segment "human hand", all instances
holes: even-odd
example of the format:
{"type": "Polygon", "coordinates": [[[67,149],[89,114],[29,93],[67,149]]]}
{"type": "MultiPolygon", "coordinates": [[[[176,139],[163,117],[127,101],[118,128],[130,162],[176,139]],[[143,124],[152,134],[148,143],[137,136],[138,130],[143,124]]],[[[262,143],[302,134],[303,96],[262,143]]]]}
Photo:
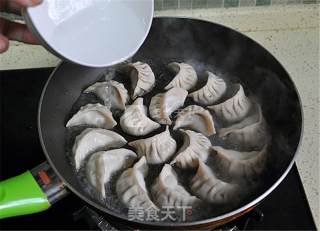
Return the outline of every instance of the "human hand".
{"type": "MultiPolygon", "coordinates": [[[[28,30],[25,24],[18,23],[10,21],[0,17],[0,53],[5,52],[9,47],[9,40],[14,40],[23,42],[31,44],[38,44],[36,37],[28,30]]],[[[40,4],[43,0],[0,0],[0,12],[14,13],[20,15],[21,13],[21,9],[25,7],[34,6],[40,4]]]]}

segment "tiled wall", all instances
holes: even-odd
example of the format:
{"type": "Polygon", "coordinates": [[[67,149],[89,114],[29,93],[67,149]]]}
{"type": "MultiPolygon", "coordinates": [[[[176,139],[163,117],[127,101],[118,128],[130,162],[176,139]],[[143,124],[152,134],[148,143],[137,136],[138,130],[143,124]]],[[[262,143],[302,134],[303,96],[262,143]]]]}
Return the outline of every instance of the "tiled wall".
{"type": "Polygon", "coordinates": [[[230,7],[253,6],[263,6],[276,5],[283,4],[281,5],[292,4],[306,4],[319,3],[320,0],[155,0],[155,10],[181,9],[186,9],[209,8],[217,8],[224,7],[228,8],[230,7]]]}

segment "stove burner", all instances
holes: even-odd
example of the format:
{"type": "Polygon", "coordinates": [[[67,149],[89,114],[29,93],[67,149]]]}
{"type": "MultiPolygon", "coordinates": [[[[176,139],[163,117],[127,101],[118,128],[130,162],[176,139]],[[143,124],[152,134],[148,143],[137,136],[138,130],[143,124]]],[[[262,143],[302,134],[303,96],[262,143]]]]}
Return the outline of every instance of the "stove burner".
{"type": "Polygon", "coordinates": [[[95,211],[86,206],[84,206],[84,207],[74,213],[73,215],[76,222],[80,220],[81,219],[85,219],[91,231],[92,230],[96,230],[97,228],[101,230],[102,231],[116,231],[118,230],[109,223],[107,221],[102,215],[100,215],[95,211]]]}
{"type": "MultiPolygon", "coordinates": [[[[74,218],[75,222],[80,221],[78,220],[84,219],[88,225],[91,230],[96,230],[98,229],[102,231],[113,231],[122,230],[123,227],[116,228],[109,223],[104,217],[94,210],[86,206],[84,206],[79,210],[73,213],[74,218]]],[[[214,231],[231,231],[246,230],[250,230],[254,228],[250,226],[252,222],[262,222],[264,217],[263,213],[260,209],[256,208],[240,218],[225,225],[218,228],[211,230],[214,231]]],[[[131,227],[126,227],[127,230],[138,230],[131,227]]]]}

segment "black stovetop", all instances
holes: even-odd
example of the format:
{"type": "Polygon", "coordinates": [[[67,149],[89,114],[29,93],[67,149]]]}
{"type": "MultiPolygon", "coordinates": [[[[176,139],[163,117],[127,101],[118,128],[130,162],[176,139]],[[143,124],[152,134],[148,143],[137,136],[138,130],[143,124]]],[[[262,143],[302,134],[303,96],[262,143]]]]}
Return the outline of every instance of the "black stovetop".
{"type": "MultiPolygon", "coordinates": [[[[1,101],[0,110],[0,117],[1,135],[0,144],[1,148],[0,161],[0,180],[17,175],[28,169],[31,169],[45,160],[38,138],[37,127],[37,112],[38,102],[43,87],[52,70],[53,69],[40,69],[9,71],[4,71],[0,72],[0,97],[1,101]]],[[[261,211],[264,215],[262,222],[257,219],[252,219],[247,228],[253,230],[315,230],[315,226],[302,184],[295,164],[286,178],[275,191],[270,194],[259,206],[255,213],[261,211]]],[[[55,204],[47,211],[41,213],[19,217],[6,219],[0,222],[0,229],[5,230],[13,229],[16,230],[70,230],[89,229],[88,223],[83,219],[76,220],[74,214],[85,205],[82,201],[72,194],[55,204]]],[[[244,217],[237,222],[243,223],[244,217]]]]}

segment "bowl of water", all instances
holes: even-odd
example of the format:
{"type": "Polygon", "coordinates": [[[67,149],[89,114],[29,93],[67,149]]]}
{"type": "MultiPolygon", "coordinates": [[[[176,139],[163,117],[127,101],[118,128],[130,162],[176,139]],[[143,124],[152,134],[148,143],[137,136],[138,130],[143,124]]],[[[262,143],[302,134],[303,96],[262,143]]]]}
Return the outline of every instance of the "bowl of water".
{"type": "Polygon", "coordinates": [[[153,0],[44,0],[40,5],[27,8],[23,13],[26,22],[31,31],[36,35],[41,43],[51,52],[61,58],[81,65],[93,67],[107,67],[122,62],[134,55],[143,43],[150,29],[152,23],[154,7],[153,0]]]}

